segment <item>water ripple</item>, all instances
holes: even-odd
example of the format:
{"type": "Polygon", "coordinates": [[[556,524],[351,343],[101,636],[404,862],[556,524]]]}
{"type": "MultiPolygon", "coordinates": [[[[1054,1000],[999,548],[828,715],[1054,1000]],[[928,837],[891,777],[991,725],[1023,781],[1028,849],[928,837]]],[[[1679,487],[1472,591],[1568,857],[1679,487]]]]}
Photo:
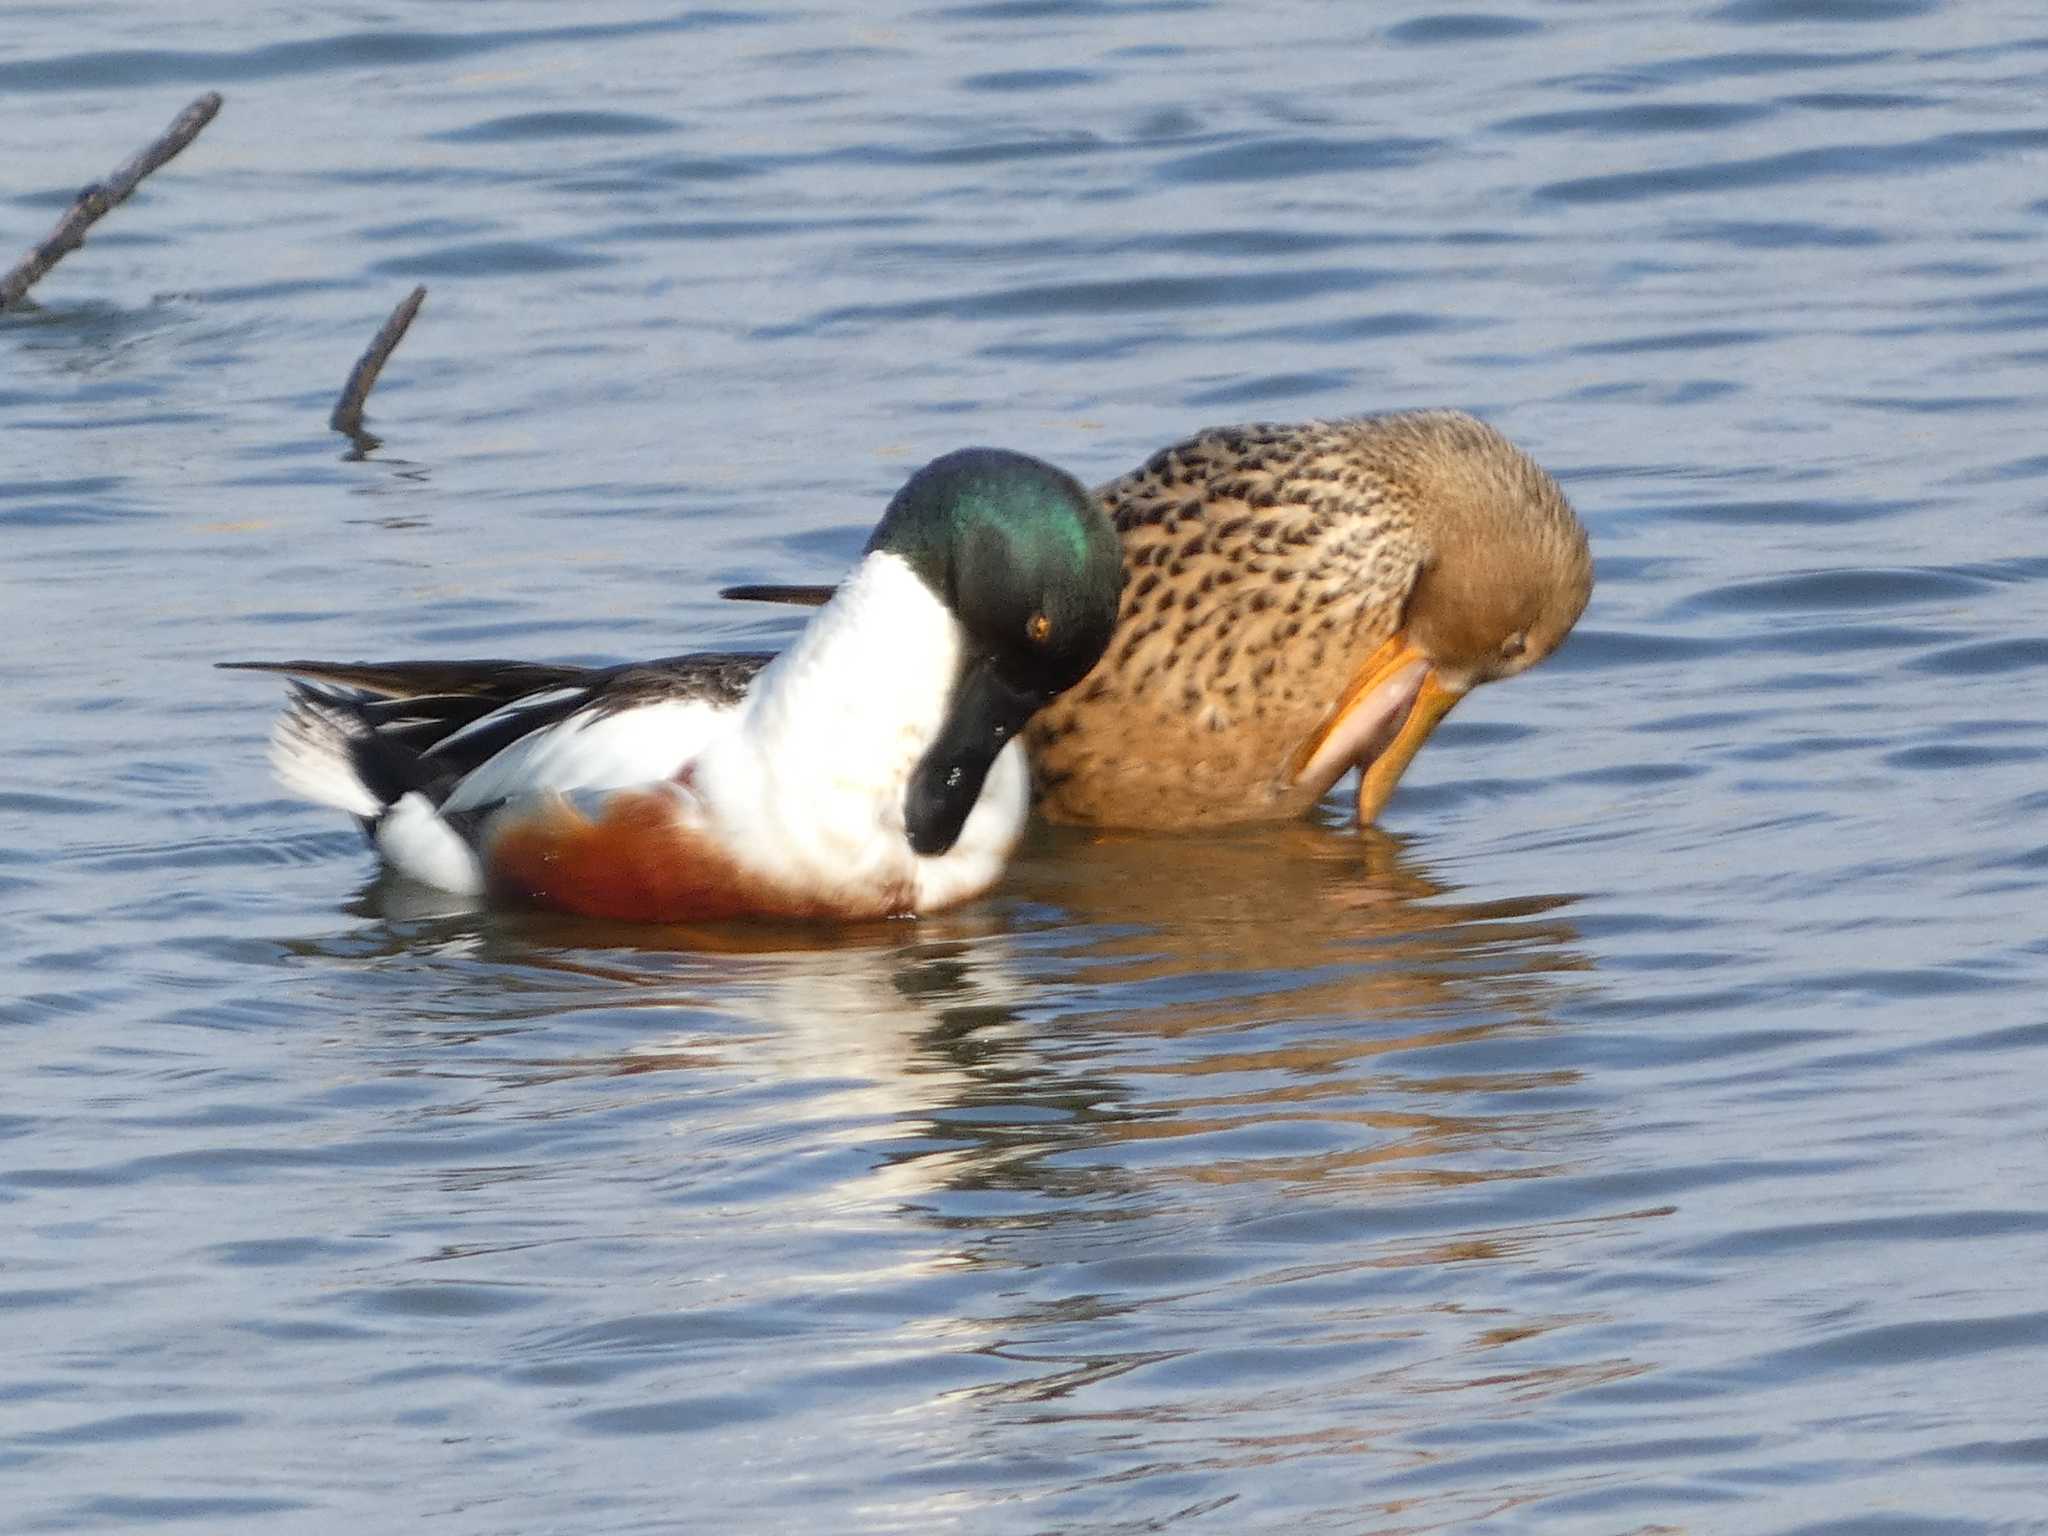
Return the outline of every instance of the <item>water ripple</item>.
{"type": "Polygon", "coordinates": [[[871,325],[928,318],[999,319],[1022,315],[1092,315],[1260,304],[1282,304],[1325,293],[1353,291],[1371,286],[1375,275],[1362,268],[1326,268],[1076,282],[967,293],[882,304],[851,305],[820,312],[798,328],[768,328],[760,334],[768,338],[803,334],[816,327],[861,324],[871,325]]]}
{"type": "Polygon", "coordinates": [[[1991,583],[1953,568],[1920,567],[1889,569],[1842,569],[1806,572],[1730,583],[1697,594],[1677,606],[1679,613],[1810,613],[1848,611],[1865,612],[1887,608],[1961,602],[1985,591],[1991,583]]]}
{"type": "Polygon", "coordinates": [[[1645,133],[1676,133],[1709,132],[1765,118],[1771,109],[1755,104],[1712,103],[1629,102],[1617,106],[1525,115],[1501,120],[1492,126],[1499,132],[1534,135],[1576,133],[1630,137],[1645,133]]]}
{"type": "Polygon", "coordinates": [[[1413,45],[1457,45],[1525,37],[1542,32],[1542,24],[1528,18],[1499,13],[1463,12],[1443,12],[1414,18],[1387,28],[1384,34],[1389,41],[1413,45]]]}
{"type": "Polygon", "coordinates": [[[1887,23],[1935,13],[1941,6],[1942,0],[1733,0],[1710,13],[1713,20],[1752,25],[1778,25],[1790,23],[1887,23]]]}
{"type": "Polygon", "coordinates": [[[557,48],[761,23],[760,13],[704,10],[653,21],[464,33],[421,31],[365,31],[261,45],[240,51],[110,50],[0,62],[0,89],[49,93],[174,84],[202,87],[261,82],[333,70],[450,63],[491,52],[534,46],[557,48]]]}
{"type": "Polygon", "coordinates": [[[2007,152],[2048,146],[2048,130],[2017,129],[1996,131],[1940,134],[1916,140],[1842,144],[1691,165],[1666,166],[1655,170],[1570,178],[1545,184],[1534,191],[1538,198],[1557,202],[1592,204],[1640,201],[1659,197],[1795,185],[1808,182],[1880,177],[1965,165],[2007,152]]]}
{"type": "Polygon", "coordinates": [[[1180,156],[1158,164],[1153,173],[1164,181],[1194,185],[1242,182],[1266,182],[1276,178],[1312,177],[1347,172],[1392,170],[1416,165],[1443,146],[1439,139],[1390,136],[1376,139],[1350,140],[1305,137],[1269,139],[1180,156]]]}
{"type": "Polygon", "coordinates": [[[435,141],[451,143],[507,143],[662,135],[674,132],[680,127],[674,120],[649,115],[602,111],[553,111],[516,114],[492,119],[459,129],[449,130],[428,136],[435,141]]]}

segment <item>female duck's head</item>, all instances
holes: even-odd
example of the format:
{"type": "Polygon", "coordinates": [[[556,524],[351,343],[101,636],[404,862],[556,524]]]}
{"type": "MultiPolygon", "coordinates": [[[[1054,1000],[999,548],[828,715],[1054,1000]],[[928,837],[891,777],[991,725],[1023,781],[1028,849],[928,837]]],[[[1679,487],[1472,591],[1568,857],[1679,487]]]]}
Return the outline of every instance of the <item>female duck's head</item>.
{"type": "Polygon", "coordinates": [[[1041,706],[1086,675],[1099,659],[1115,625],[1122,582],[1120,541],[1096,497],[1070,475],[1030,456],[996,449],[970,447],[926,464],[894,497],[866,549],[900,557],[953,616],[962,633],[961,657],[942,727],[913,774],[904,805],[910,847],[923,856],[945,852],[954,843],[996,757],[1041,706]]]}

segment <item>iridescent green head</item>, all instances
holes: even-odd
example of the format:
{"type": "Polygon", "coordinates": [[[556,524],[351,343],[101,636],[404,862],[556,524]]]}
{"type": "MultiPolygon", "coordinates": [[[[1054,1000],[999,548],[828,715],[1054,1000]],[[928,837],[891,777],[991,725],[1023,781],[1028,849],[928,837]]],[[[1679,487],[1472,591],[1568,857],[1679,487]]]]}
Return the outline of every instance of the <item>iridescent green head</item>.
{"type": "Polygon", "coordinates": [[[1098,500],[1070,474],[1033,457],[1000,449],[969,448],[942,456],[922,468],[894,497],[866,548],[899,554],[954,614],[965,631],[1018,685],[1039,688],[1048,697],[1080,679],[1098,660],[1115,622],[1122,577],[1120,544],[1098,500]]]}
{"type": "Polygon", "coordinates": [[[954,616],[963,634],[961,663],[945,725],[914,776],[905,807],[911,846],[921,854],[942,853],[953,844],[995,757],[1039,707],[1086,675],[1100,658],[1116,622],[1123,575],[1119,539],[1097,499],[1069,474],[1030,456],[998,449],[970,448],[943,456],[920,469],[893,499],[866,548],[901,557],[954,616]]]}

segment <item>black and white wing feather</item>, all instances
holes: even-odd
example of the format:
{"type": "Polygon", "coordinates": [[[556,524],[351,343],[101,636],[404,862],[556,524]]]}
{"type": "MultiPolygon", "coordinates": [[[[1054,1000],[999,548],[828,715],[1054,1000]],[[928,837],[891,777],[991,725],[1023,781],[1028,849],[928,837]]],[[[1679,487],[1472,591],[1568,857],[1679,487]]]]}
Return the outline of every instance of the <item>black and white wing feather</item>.
{"type": "Polygon", "coordinates": [[[469,781],[489,764],[498,789],[577,787],[568,781],[600,771],[544,736],[577,731],[638,712],[675,713],[669,706],[701,705],[717,711],[737,705],[771,654],[750,653],[690,653],[651,661],[595,668],[490,659],[343,663],[306,660],[222,664],[230,668],[278,673],[294,679],[290,704],[273,737],[271,759],[282,783],[307,798],[343,809],[371,823],[406,795],[417,792],[436,808],[455,797],[473,811],[505,797],[503,791],[481,796],[469,781]],[[522,784],[521,767],[540,777],[522,784]]]}

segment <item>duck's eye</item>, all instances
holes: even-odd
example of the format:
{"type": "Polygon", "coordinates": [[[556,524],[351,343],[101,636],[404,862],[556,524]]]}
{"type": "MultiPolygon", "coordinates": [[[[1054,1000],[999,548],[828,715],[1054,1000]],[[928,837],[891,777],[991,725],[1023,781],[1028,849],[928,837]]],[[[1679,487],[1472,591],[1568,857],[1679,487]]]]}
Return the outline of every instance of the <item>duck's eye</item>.
{"type": "Polygon", "coordinates": [[[1026,625],[1026,632],[1032,642],[1042,645],[1051,634],[1053,626],[1049,617],[1044,612],[1037,612],[1031,616],[1026,625]]]}
{"type": "Polygon", "coordinates": [[[1527,649],[1527,638],[1522,634],[1518,633],[1510,636],[1502,645],[1500,654],[1503,660],[1511,661],[1520,657],[1527,649]]]}

